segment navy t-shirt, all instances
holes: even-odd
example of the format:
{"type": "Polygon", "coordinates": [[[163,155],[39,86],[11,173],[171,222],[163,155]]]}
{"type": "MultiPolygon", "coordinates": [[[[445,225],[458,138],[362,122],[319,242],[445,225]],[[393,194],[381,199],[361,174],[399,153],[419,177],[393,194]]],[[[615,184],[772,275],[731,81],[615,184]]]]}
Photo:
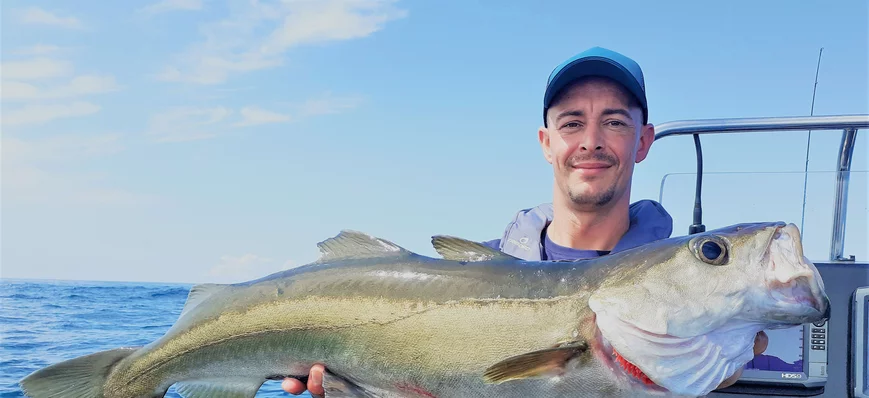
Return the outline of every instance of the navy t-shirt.
{"type": "Polygon", "coordinates": [[[589,250],[581,250],[559,245],[554,242],[549,238],[548,233],[544,232],[543,251],[543,256],[542,260],[547,261],[574,260],[598,257],[609,253],[609,251],[589,250]]]}

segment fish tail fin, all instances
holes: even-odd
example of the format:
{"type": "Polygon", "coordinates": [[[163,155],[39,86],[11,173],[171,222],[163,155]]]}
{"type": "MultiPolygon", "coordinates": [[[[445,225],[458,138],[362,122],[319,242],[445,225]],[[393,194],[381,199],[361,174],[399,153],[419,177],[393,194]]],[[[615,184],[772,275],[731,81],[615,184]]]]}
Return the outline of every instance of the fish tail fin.
{"type": "Polygon", "coordinates": [[[24,394],[29,397],[41,398],[67,397],[71,398],[98,397],[102,396],[105,383],[114,366],[124,358],[136,351],[139,347],[133,348],[121,348],[103,351],[67,360],[38,370],[23,378],[19,383],[24,394]]]}

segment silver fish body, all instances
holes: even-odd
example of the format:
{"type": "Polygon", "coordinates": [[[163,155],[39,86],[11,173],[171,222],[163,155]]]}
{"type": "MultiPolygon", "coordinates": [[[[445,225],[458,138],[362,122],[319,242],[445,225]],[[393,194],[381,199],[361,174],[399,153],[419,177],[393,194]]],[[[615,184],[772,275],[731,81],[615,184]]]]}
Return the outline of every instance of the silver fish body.
{"type": "Polygon", "coordinates": [[[789,223],[740,224],[696,235],[672,238],[595,259],[570,262],[526,262],[459,238],[439,236],[432,239],[443,260],[418,255],[385,240],[349,230],[319,244],[323,254],[317,262],[245,283],[228,285],[206,284],[193,287],[179,319],[163,337],[143,347],[111,350],[73,359],[38,370],[21,381],[22,390],[31,397],[162,397],[172,384],[185,397],[253,397],[265,380],[306,376],[312,364],[325,363],[327,397],[580,397],[703,396],[751,359],[754,336],[760,330],[813,322],[828,316],[829,305],[819,273],[803,255],[798,230],[789,223]]]}

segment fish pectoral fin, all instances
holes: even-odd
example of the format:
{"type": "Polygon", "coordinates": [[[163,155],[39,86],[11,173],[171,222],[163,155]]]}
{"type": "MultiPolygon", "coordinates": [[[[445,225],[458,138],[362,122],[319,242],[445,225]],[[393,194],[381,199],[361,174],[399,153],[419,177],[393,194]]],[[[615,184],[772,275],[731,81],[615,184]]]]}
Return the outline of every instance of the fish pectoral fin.
{"type": "Polygon", "coordinates": [[[323,374],[322,385],[325,393],[325,397],[330,398],[334,397],[339,398],[372,398],[377,397],[377,395],[353,382],[335,374],[327,370],[325,370],[323,374]]]}
{"type": "Polygon", "coordinates": [[[176,391],[184,398],[253,398],[266,379],[216,378],[214,379],[202,379],[179,382],[175,384],[176,391]]]}
{"type": "Polygon", "coordinates": [[[497,363],[486,370],[483,375],[484,382],[498,384],[510,380],[539,377],[544,377],[563,373],[567,362],[589,350],[586,341],[573,341],[554,348],[531,352],[511,357],[497,363]]]}
{"type": "Polygon", "coordinates": [[[470,262],[494,260],[521,261],[518,258],[491,248],[480,243],[461,238],[444,235],[437,235],[432,237],[432,244],[436,251],[445,259],[449,260],[470,262]]]}

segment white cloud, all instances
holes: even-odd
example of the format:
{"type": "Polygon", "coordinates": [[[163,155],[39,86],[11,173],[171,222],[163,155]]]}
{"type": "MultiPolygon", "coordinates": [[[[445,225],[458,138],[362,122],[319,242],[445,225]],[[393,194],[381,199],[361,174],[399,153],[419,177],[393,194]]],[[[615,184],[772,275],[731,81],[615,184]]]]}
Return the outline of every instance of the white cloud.
{"type": "Polygon", "coordinates": [[[95,173],[84,173],[71,171],[71,166],[91,158],[116,154],[124,150],[120,134],[67,134],[40,139],[24,140],[6,136],[0,139],[3,163],[2,173],[3,189],[3,200],[8,203],[21,204],[101,205],[138,205],[159,203],[162,199],[155,196],[140,194],[109,186],[105,174],[95,173]]]}
{"type": "Polygon", "coordinates": [[[4,165],[2,172],[4,201],[15,203],[42,204],[83,205],[113,205],[134,206],[160,203],[162,199],[156,196],[141,194],[109,186],[105,175],[78,173],[66,171],[51,171],[42,168],[30,166],[10,166],[4,165]]]}
{"type": "Polygon", "coordinates": [[[272,32],[260,46],[260,52],[267,54],[271,53],[276,54],[281,53],[292,47],[299,45],[337,40],[346,40],[365,37],[381,29],[383,24],[393,19],[404,17],[406,12],[383,7],[385,3],[381,1],[338,1],[324,2],[297,2],[298,7],[283,16],[283,20],[279,27],[272,32]]]}
{"type": "Polygon", "coordinates": [[[281,63],[275,59],[267,59],[255,54],[248,53],[230,56],[222,56],[196,53],[183,56],[184,62],[190,65],[191,73],[186,73],[177,67],[167,67],[155,77],[159,80],[170,82],[185,82],[206,85],[223,83],[231,73],[248,72],[277,66],[281,63]]]}
{"type": "Polygon", "coordinates": [[[209,274],[214,282],[241,282],[259,278],[289,268],[291,261],[287,261],[282,264],[276,263],[270,258],[263,257],[255,254],[248,253],[240,256],[224,255],[220,257],[219,263],[209,270],[209,274]]]}
{"type": "Polygon", "coordinates": [[[347,95],[343,96],[327,93],[319,97],[311,99],[300,104],[284,104],[280,107],[287,110],[268,110],[256,105],[245,106],[237,111],[226,107],[176,107],[152,115],[147,135],[157,142],[181,142],[214,138],[220,134],[229,131],[230,127],[243,127],[267,124],[295,122],[308,117],[339,113],[359,106],[364,99],[359,96],[347,95]]]}
{"type": "Polygon", "coordinates": [[[194,11],[202,9],[203,5],[202,0],[163,0],[156,3],[154,3],[140,9],[139,12],[150,14],[154,14],[173,11],[194,11]]]}
{"type": "Polygon", "coordinates": [[[151,116],[149,129],[147,134],[151,136],[158,142],[175,142],[205,139],[213,137],[225,127],[220,123],[233,113],[229,108],[221,107],[204,108],[198,107],[177,107],[151,116]]]}
{"type": "Polygon", "coordinates": [[[24,55],[46,55],[55,53],[59,52],[63,50],[63,48],[55,45],[37,44],[32,46],[14,51],[15,54],[24,55]]]}
{"type": "Polygon", "coordinates": [[[26,24],[38,24],[54,26],[73,29],[79,29],[83,27],[81,21],[74,17],[61,17],[37,7],[31,7],[20,12],[20,21],[26,24]]]}
{"type": "Polygon", "coordinates": [[[243,120],[235,124],[235,126],[239,127],[273,123],[281,123],[289,121],[293,119],[287,115],[265,110],[254,106],[250,106],[240,109],[240,115],[242,116],[243,120]]]}
{"type": "Polygon", "coordinates": [[[11,164],[18,165],[45,164],[80,160],[92,157],[110,155],[120,152],[126,148],[121,142],[121,134],[104,134],[100,135],[84,134],[62,134],[35,140],[27,141],[12,137],[4,137],[2,141],[3,161],[11,164]]]}
{"type": "Polygon", "coordinates": [[[184,82],[206,85],[222,83],[234,74],[275,67],[283,64],[283,55],[292,48],[303,45],[365,37],[381,29],[386,22],[405,17],[408,12],[393,8],[390,1],[366,0],[325,0],[321,1],[302,0],[298,1],[285,1],[279,4],[264,4],[254,0],[238,9],[230,9],[233,17],[201,27],[205,41],[194,46],[155,76],[159,81],[184,82]]]}
{"type": "Polygon", "coordinates": [[[68,98],[113,92],[121,89],[113,76],[83,75],[74,78],[67,84],[52,88],[44,89],[38,87],[32,84],[14,81],[3,81],[0,94],[4,100],[31,100],[54,99],[68,98]]]}
{"type": "Polygon", "coordinates": [[[7,80],[31,80],[51,78],[69,75],[72,71],[72,67],[70,63],[58,60],[46,58],[37,58],[27,60],[0,62],[0,78],[7,80]]]}
{"type": "Polygon", "coordinates": [[[3,125],[17,125],[40,124],[49,122],[57,119],[79,117],[93,114],[99,112],[102,107],[88,102],[79,101],[68,104],[34,105],[30,105],[11,110],[4,109],[1,119],[3,125]]]}

